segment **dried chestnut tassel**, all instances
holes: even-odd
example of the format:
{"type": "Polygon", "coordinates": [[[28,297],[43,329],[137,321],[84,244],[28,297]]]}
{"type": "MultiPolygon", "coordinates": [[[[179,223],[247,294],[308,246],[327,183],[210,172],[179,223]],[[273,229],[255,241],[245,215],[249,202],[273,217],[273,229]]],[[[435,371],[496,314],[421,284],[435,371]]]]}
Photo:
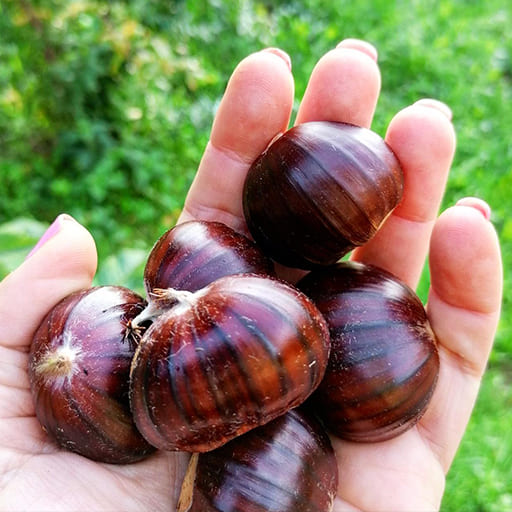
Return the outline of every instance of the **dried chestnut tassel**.
{"type": "Polygon", "coordinates": [[[310,122],[295,126],[273,141],[251,166],[244,185],[243,198],[244,215],[251,234],[266,254],[285,266],[309,269],[319,265],[333,264],[353,248],[364,244],[374,235],[385,218],[401,200],[403,188],[403,175],[400,164],[391,149],[379,135],[365,128],[343,123],[327,122],[310,122]]]}
{"type": "Polygon", "coordinates": [[[335,266],[311,272],[298,283],[299,288],[311,297],[326,319],[331,334],[331,354],[324,379],[310,401],[331,432],[344,439],[367,442],[382,441],[398,435],[413,426],[423,415],[433,393],[439,372],[439,359],[436,340],[421,301],[411,289],[388,272],[358,263],[344,262],[335,266]]]}
{"type": "Polygon", "coordinates": [[[332,510],[338,482],[337,462],[329,439],[322,426],[314,419],[299,409],[295,409],[271,422],[231,441],[222,447],[210,452],[192,456],[190,469],[184,482],[177,512],[327,512],[332,510]]]}

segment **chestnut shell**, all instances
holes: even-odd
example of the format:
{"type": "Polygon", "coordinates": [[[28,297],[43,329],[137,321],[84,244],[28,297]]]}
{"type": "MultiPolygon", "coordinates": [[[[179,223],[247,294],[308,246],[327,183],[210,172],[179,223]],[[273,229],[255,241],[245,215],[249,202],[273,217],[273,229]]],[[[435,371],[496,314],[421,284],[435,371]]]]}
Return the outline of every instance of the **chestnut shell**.
{"type": "Polygon", "coordinates": [[[231,441],[218,449],[199,455],[193,494],[188,512],[331,512],[338,485],[338,474],[336,458],[328,436],[319,422],[299,409],[292,410],[269,423],[231,441]]]}
{"type": "Polygon", "coordinates": [[[175,226],[163,234],[154,245],[146,263],[144,274],[145,288],[149,298],[154,289],[174,288],[179,290],[196,291],[223,276],[241,273],[255,273],[265,275],[274,275],[273,263],[262,252],[253,241],[220,222],[192,220],[175,226]]]}
{"type": "Polygon", "coordinates": [[[399,162],[390,148],[380,136],[365,128],[343,123],[317,121],[297,125],[276,139],[255,161],[248,172],[243,191],[243,207],[247,224],[252,236],[265,253],[280,263],[290,267],[309,269],[321,265],[333,264],[353,248],[364,244],[374,235],[384,219],[401,200],[403,188],[403,175],[399,162]]]}
{"type": "Polygon", "coordinates": [[[112,463],[128,463],[140,460],[154,450],[138,432],[133,421],[129,405],[129,369],[136,345],[128,334],[128,324],[146,305],[140,296],[125,288],[114,286],[100,286],[71,294],[58,303],[45,317],[35,334],[31,345],[29,357],[29,374],[36,415],[44,430],[62,447],[97,461],[112,463]]]}
{"type": "Polygon", "coordinates": [[[162,449],[201,452],[210,450],[251,429],[268,422],[304,401],[320,383],[327,363],[330,343],[326,322],[312,302],[301,292],[281,281],[256,275],[243,274],[221,278],[178,304],[155,319],[142,338],[133,360],[131,372],[131,405],[135,421],[140,431],[152,445],[162,449]]]}
{"type": "Polygon", "coordinates": [[[312,398],[311,402],[329,430],[340,437],[350,440],[367,442],[382,441],[396,436],[413,426],[422,416],[429,402],[437,381],[439,369],[439,359],[436,340],[421,301],[408,286],[386,271],[359,263],[343,262],[333,267],[311,272],[298,283],[298,287],[311,297],[326,319],[329,326],[331,338],[331,354],[324,379],[312,398]]]}

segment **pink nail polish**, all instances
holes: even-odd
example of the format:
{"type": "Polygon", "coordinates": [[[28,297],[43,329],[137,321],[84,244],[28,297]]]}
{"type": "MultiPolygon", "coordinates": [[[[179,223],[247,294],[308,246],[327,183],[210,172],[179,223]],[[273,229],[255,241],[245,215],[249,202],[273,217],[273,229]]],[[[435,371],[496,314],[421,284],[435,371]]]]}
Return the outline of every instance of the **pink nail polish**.
{"type": "Polygon", "coordinates": [[[458,206],[462,206],[471,207],[475,209],[481,213],[488,222],[491,217],[491,208],[486,202],[479,198],[473,197],[467,197],[459,200],[456,204],[458,206]]]}
{"type": "Polygon", "coordinates": [[[376,48],[370,43],[366,41],[358,39],[351,38],[347,38],[340,42],[335,48],[345,48],[350,49],[357,50],[367,55],[373,60],[377,63],[378,57],[378,52],[376,48]]]}
{"type": "Polygon", "coordinates": [[[45,243],[56,235],[60,230],[64,222],[74,221],[72,217],[66,214],[62,214],[58,216],[48,228],[39,240],[26,257],[27,259],[34,255],[45,243]]]}
{"type": "Polygon", "coordinates": [[[290,56],[284,51],[278,48],[273,47],[269,47],[262,50],[264,52],[271,53],[281,58],[286,64],[290,71],[291,71],[292,68],[292,64],[290,56]]]}

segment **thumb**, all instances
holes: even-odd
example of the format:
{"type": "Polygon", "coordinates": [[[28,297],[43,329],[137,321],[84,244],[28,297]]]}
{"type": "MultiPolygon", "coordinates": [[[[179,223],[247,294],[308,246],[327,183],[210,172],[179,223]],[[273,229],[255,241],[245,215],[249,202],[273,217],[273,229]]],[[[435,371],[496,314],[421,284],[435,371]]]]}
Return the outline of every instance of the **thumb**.
{"type": "Polygon", "coordinates": [[[0,323],[0,346],[24,350],[28,349],[33,334],[47,312],[59,301],[73,291],[90,287],[96,270],[97,258],[95,243],[89,232],[69,215],[63,214],[58,216],[22,264],[0,283],[0,318],[6,320],[0,323]]]}

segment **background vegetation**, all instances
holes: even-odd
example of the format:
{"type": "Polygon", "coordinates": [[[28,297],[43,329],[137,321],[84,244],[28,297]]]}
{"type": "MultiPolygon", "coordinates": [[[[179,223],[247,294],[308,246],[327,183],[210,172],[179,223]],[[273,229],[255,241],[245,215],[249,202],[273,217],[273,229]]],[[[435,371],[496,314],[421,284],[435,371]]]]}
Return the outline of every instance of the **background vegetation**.
{"type": "MultiPolygon", "coordinates": [[[[357,2],[324,0],[262,1],[182,0],[1,0],[0,11],[0,278],[19,263],[47,225],[64,210],[88,227],[97,240],[101,267],[96,282],[124,284],[140,289],[143,259],[158,236],[175,222],[205,146],[215,110],[233,68],[247,54],[267,46],[279,46],[291,54],[299,99],[316,60],[344,37],[363,37],[378,46],[384,88],[373,128],[382,134],[395,112],[421,97],[437,97],[452,106],[458,137],[458,149],[443,208],[465,195],[483,196],[490,204],[503,249],[506,281],[502,321],[481,394],[468,431],[448,479],[443,511],[498,512],[512,509],[512,305],[509,298],[512,233],[512,138],[509,127],[512,119],[512,9],[506,1],[361,0],[357,2]]],[[[418,291],[425,298],[427,274],[418,291]]]]}

